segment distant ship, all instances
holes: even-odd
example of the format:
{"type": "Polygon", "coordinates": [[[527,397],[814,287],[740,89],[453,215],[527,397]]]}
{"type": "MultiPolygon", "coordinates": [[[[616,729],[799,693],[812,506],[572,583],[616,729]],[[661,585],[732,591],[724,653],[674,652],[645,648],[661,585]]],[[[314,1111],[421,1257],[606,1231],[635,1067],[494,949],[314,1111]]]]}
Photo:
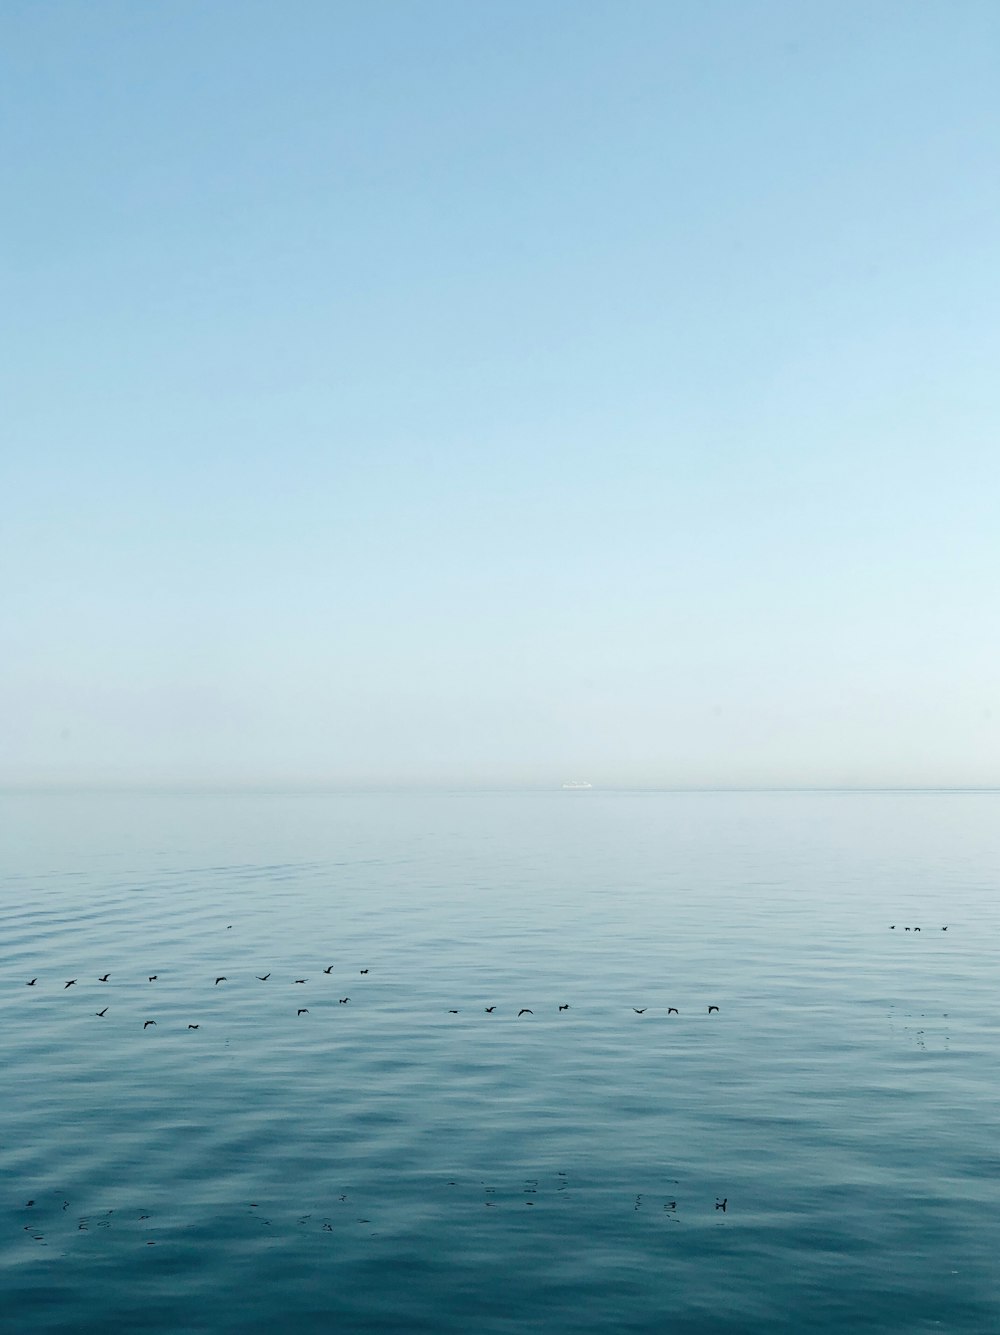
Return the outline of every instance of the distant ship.
{"type": "Polygon", "coordinates": [[[573,781],[565,782],[560,786],[564,790],[589,790],[593,786],[589,781],[573,781]]]}

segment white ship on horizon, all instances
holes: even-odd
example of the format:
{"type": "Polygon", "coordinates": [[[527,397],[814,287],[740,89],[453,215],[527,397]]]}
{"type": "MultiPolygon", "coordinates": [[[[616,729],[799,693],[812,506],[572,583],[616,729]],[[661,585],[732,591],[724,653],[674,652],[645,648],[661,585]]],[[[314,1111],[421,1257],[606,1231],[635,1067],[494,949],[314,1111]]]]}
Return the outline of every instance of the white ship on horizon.
{"type": "Polygon", "coordinates": [[[561,783],[562,790],[587,790],[592,789],[593,785],[588,781],[578,780],[561,783]]]}

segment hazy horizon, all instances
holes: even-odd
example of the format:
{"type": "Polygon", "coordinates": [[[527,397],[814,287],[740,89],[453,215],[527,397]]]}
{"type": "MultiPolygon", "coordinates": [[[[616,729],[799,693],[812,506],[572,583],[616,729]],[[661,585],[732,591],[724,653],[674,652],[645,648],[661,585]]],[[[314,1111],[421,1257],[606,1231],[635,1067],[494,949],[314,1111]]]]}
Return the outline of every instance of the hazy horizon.
{"type": "Polygon", "coordinates": [[[997,497],[1000,493],[997,252],[1000,12],[995,5],[712,3],[319,3],[129,6],[103,0],[88,6],[11,4],[0,19],[9,194],[0,272],[5,294],[4,608],[0,621],[0,786],[555,786],[579,778],[604,788],[991,788],[1000,783],[997,497]]]}

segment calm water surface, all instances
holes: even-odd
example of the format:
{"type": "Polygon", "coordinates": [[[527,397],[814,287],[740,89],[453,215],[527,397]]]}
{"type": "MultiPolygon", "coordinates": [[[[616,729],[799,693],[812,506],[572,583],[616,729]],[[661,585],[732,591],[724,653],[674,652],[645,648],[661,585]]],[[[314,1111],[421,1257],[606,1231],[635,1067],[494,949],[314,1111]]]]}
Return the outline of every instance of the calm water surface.
{"type": "Polygon", "coordinates": [[[524,1332],[675,1332],[679,1335],[1000,1330],[1000,1023],[1000,794],[636,794],[576,793],[385,795],[0,796],[4,848],[0,905],[0,1329],[13,1332],[167,1331],[524,1332]]]}

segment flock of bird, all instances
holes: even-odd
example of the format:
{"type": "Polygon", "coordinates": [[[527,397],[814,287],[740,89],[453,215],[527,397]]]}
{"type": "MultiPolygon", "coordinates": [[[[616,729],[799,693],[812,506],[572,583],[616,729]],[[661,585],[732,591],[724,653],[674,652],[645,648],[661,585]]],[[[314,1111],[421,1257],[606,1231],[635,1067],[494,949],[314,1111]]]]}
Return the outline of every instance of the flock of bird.
{"type": "MultiPolygon", "coordinates": [[[[80,984],[80,977],[62,981],[62,991],[80,984]]],[[[516,1018],[534,1015],[534,1010],[522,1006],[517,1012],[516,1018]]],[[[111,974],[109,970],[95,979],[100,984],[110,984],[111,974]]],[[[230,982],[227,975],[219,975],[214,978],[213,987],[230,982]]],[[[638,1016],[645,1016],[649,1010],[648,1006],[638,1007],[632,1006],[631,1010],[638,1016]]],[[[25,982],[26,987],[36,987],[41,981],[40,976],[35,976],[25,982]]],[[[106,1018],[111,1005],[107,1005],[95,1013],[96,1018],[106,1018]]],[[[291,980],[293,985],[305,985],[311,980],[306,977],[297,977],[291,980]]],[[[273,975],[270,971],[263,975],[254,975],[259,982],[267,983],[273,975]]],[[[666,1016],[680,1016],[679,1008],[671,1006],[666,1009],[666,1016]]],[[[158,1024],[156,1019],[146,1019],[143,1023],[143,1031],[158,1024]]],[[[494,1015],[498,1008],[495,1003],[483,1008],[485,1014],[494,1015]]],[[[720,1012],[720,1006],[710,1003],[707,1008],[708,1015],[720,1012]]],[[[297,1007],[296,1017],[310,1014],[308,1007],[297,1007]]],[[[559,1013],[571,1010],[570,1003],[560,1003],[557,1008],[559,1013]]],[[[351,999],[350,995],[338,998],[339,1005],[349,1005],[351,999]]],[[[148,985],[158,982],[159,975],[146,975],[148,985]]],[[[187,1023],[187,1029],[197,1031],[201,1028],[200,1023],[187,1023]]],[[[322,969],[323,975],[332,975],[334,965],[322,969]]],[[[450,1015],[458,1015],[462,1012],[456,1008],[449,1008],[446,1013],[450,1015]]],[[[367,967],[358,971],[360,976],[367,976],[370,971],[367,967]]]]}
{"type": "MultiPolygon", "coordinates": [[[[903,930],[907,932],[913,931],[918,932],[922,930],[920,926],[904,926],[903,930]]],[[[949,926],[945,925],[940,928],[941,931],[947,931],[949,926]]],[[[890,926],[889,930],[896,930],[896,925],[894,924],[890,926]]]]}

